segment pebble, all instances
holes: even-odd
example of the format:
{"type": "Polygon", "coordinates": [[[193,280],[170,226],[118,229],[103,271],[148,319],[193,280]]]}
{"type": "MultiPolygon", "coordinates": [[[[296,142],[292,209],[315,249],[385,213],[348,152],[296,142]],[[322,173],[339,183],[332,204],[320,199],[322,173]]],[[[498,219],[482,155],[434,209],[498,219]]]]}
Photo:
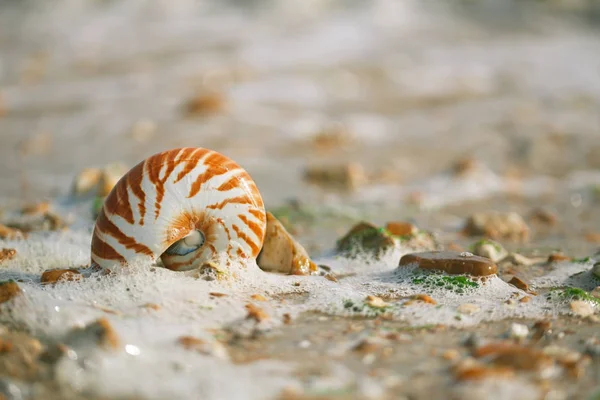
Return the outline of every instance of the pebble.
{"type": "Polygon", "coordinates": [[[376,308],[384,308],[388,306],[389,306],[389,304],[379,297],[370,295],[368,295],[365,301],[365,303],[371,307],[376,308]]]}
{"type": "Polygon", "coordinates": [[[512,323],[509,332],[509,337],[514,339],[518,339],[520,340],[526,338],[529,334],[529,328],[525,325],[516,323],[512,323]]]}
{"type": "Polygon", "coordinates": [[[354,162],[349,163],[328,165],[318,165],[308,166],[304,172],[304,178],[307,182],[323,186],[350,190],[354,190],[367,183],[368,179],[362,165],[354,162]]]}
{"type": "Polygon", "coordinates": [[[520,278],[516,276],[513,276],[513,277],[508,283],[524,291],[528,291],[529,289],[529,284],[524,281],[520,278]]]}
{"type": "Polygon", "coordinates": [[[75,178],[72,187],[72,194],[78,196],[86,194],[92,191],[92,189],[97,188],[98,183],[100,179],[101,174],[101,170],[98,168],[83,168],[75,178]]]}
{"type": "Polygon", "coordinates": [[[411,295],[411,300],[418,301],[420,301],[428,304],[437,305],[437,302],[432,298],[428,295],[424,294],[417,294],[412,296],[411,295]]]}
{"type": "Polygon", "coordinates": [[[0,239],[14,240],[19,239],[24,239],[27,235],[20,230],[15,228],[13,228],[9,227],[2,224],[0,224],[0,239]]]}
{"type": "Polygon", "coordinates": [[[600,286],[595,287],[590,293],[591,296],[600,299],[600,286]]]}
{"type": "Polygon", "coordinates": [[[195,351],[202,354],[216,356],[223,359],[227,359],[227,351],[224,346],[217,342],[212,343],[196,337],[190,336],[182,336],[177,339],[177,343],[183,347],[187,350],[191,351],[195,351]]]}
{"type": "Polygon", "coordinates": [[[116,332],[108,320],[103,317],[89,324],[82,328],[76,328],[70,332],[66,340],[67,344],[72,347],[85,349],[89,347],[88,342],[92,341],[97,345],[107,350],[117,350],[120,346],[120,340],[116,332]]]}
{"type": "Polygon", "coordinates": [[[51,270],[46,270],[41,276],[41,284],[47,284],[69,281],[77,281],[83,278],[82,274],[76,269],[55,269],[51,270]]]}
{"type": "Polygon", "coordinates": [[[454,373],[455,379],[459,381],[477,381],[492,378],[512,378],[515,376],[515,372],[512,368],[504,367],[471,366],[469,367],[455,368],[454,373]]]}
{"type": "Polygon", "coordinates": [[[489,359],[496,365],[506,366],[520,370],[538,371],[544,369],[552,364],[552,359],[539,350],[524,346],[508,342],[496,342],[479,347],[473,351],[473,356],[477,358],[485,358],[489,359]]]}
{"type": "Polygon", "coordinates": [[[362,340],[359,343],[352,347],[352,350],[356,352],[365,353],[372,353],[376,351],[380,346],[380,345],[373,340],[367,338],[362,340]]]}
{"type": "Polygon", "coordinates": [[[585,240],[589,242],[590,243],[596,243],[596,244],[600,243],[600,233],[596,232],[589,232],[584,235],[585,240]]]}
{"type": "Polygon", "coordinates": [[[592,271],[592,273],[596,278],[600,279],[600,262],[598,262],[594,264],[591,271],[592,271]]]}
{"type": "Polygon", "coordinates": [[[497,266],[488,258],[472,255],[468,255],[471,253],[463,253],[448,251],[432,251],[430,252],[423,252],[407,254],[402,257],[399,264],[400,267],[416,263],[419,268],[429,270],[436,270],[452,274],[466,274],[476,276],[487,276],[497,273],[497,266]]]}
{"type": "Polygon", "coordinates": [[[20,288],[16,282],[12,281],[5,281],[0,283],[0,304],[4,303],[10,300],[18,295],[22,292],[20,288]]]}
{"type": "Polygon", "coordinates": [[[125,165],[121,163],[112,163],[107,165],[102,169],[98,180],[98,184],[97,188],[96,195],[103,198],[107,196],[111,192],[113,188],[121,178],[124,175],[128,172],[129,168],[125,165]]]}
{"type": "Polygon", "coordinates": [[[480,168],[480,164],[473,158],[469,157],[465,157],[456,161],[452,166],[451,169],[452,172],[455,177],[463,177],[472,173],[480,168]]]}
{"type": "Polygon", "coordinates": [[[530,212],[528,217],[531,221],[551,226],[556,226],[558,219],[555,213],[543,208],[536,208],[530,212]]]}
{"type": "Polygon", "coordinates": [[[21,214],[26,215],[43,215],[49,212],[50,210],[50,206],[49,202],[45,201],[46,202],[42,202],[34,204],[24,206],[21,210],[21,214]]]}
{"type": "Polygon", "coordinates": [[[463,232],[470,236],[475,236],[484,235],[493,239],[504,239],[523,242],[528,240],[529,236],[529,227],[520,215],[514,212],[483,212],[474,214],[467,219],[463,232]]]}
{"type": "Polygon", "coordinates": [[[0,262],[7,261],[12,259],[16,256],[17,252],[16,249],[10,248],[3,248],[0,252],[0,262]]]}
{"type": "MultiPolygon", "coordinates": [[[[2,335],[0,339],[0,382],[4,379],[15,381],[36,381],[45,371],[45,365],[37,361],[45,349],[40,341],[23,332],[10,332],[2,335]]],[[[9,393],[4,392],[0,385],[0,399],[3,399],[2,394],[8,395],[9,393]]],[[[22,397],[6,397],[6,399],[20,399],[22,397]]]]}
{"type": "Polygon", "coordinates": [[[502,245],[497,242],[490,240],[481,240],[474,245],[473,252],[476,255],[489,258],[494,262],[497,262],[503,259],[507,254],[507,252],[502,245]]]}
{"type": "Polygon", "coordinates": [[[281,223],[269,212],[267,212],[267,226],[265,238],[262,249],[257,259],[257,263],[260,268],[266,271],[283,273],[295,275],[309,275],[318,271],[318,267],[315,263],[311,261],[307,252],[304,247],[293,238],[281,223]]]}
{"type": "Polygon", "coordinates": [[[536,263],[536,260],[532,259],[529,258],[517,253],[511,253],[505,257],[502,261],[503,264],[508,263],[519,266],[528,266],[532,265],[536,263]]]}
{"type": "Polygon", "coordinates": [[[269,319],[269,317],[267,313],[262,309],[254,305],[255,304],[248,303],[245,307],[248,313],[246,319],[252,319],[256,321],[256,322],[260,322],[269,319]]]}
{"type": "Polygon", "coordinates": [[[454,349],[450,349],[445,351],[442,353],[442,358],[449,361],[454,361],[460,358],[460,354],[458,350],[454,349]]]}
{"type": "Polygon", "coordinates": [[[548,258],[547,263],[554,263],[564,261],[570,261],[571,259],[571,257],[567,256],[562,253],[551,253],[548,258]]]}
{"type": "Polygon", "coordinates": [[[264,296],[260,294],[254,294],[250,296],[253,300],[258,301],[267,301],[267,298],[264,296]]]}
{"type": "Polygon", "coordinates": [[[580,300],[575,300],[570,302],[570,308],[573,313],[578,316],[583,317],[588,317],[594,314],[595,311],[593,306],[588,302],[580,300]]]}
{"type": "Polygon", "coordinates": [[[318,150],[338,150],[341,148],[351,144],[354,142],[354,138],[347,130],[342,127],[334,127],[332,128],[323,130],[315,134],[311,139],[312,145],[318,150]]]}
{"type": "Polygon", "coordinates": [[[411,223],[407,222],[401,222],[395,221],[397,222],[388,222],[384,228],[391,234],[397,236],[406,236],[413,235],[417,234],[419,230],[418,230],[417,226],[411,223]]]}
{"type": "Polygon", "coordinates": [[[467,303],[463,303],[465,304],[462,304],[457,307],[457,311],[462,314],[471,315],[478,313],[480,310],[480,306],[479,306],[475,304],[467,303]]]}
{"type": "Polygon", "coordinates": [[[206,93],[197,95],[189,100],[184,107],[185,113],[189,116],[206,116],[219,113],[225,110],[227,103],[225,97],[218,93],[206,93]]]}
{"type": "Polygon", "coordinates": [[[342,238],[337,241],[336,248],[338,252],[348,256],[354,256],[361,252],[366,252],[378,257],[383,253],[391,248],[395,247],[395,241],[391,235],[372,224],[367,222],[360,222],[352,227],[342,238]]]}

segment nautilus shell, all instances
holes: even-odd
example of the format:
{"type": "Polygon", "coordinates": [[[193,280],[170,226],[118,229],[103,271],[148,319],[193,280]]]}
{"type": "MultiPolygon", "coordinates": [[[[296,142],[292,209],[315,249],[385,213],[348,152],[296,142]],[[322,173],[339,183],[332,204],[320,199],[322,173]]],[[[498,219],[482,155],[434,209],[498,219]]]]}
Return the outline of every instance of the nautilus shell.
{"type": "Polygon", "coordinates": [[[228,263],[234,258],[255,259],[261,250],[266,228],[266,219],[263,201],[256,185],[247,172],[232,160],[217,152],[202,148],[180,148],[156,154],[139,163],[121,178],[109,194],[97,218],[91,245],[92,266],[106,268],[119,264],[127,264],[137,260],[153,262],[160,258],[167,268],[180,271],[192,269],[212,261],[222,261],[224,256],[228,263]]]}

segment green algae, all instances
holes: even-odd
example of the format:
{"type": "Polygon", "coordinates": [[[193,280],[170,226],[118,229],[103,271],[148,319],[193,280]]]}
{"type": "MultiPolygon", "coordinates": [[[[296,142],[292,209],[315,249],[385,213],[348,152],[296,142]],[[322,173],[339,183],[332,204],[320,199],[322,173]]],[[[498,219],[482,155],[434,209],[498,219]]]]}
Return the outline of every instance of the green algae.
{"type": "Polygon", "coordinates": [[[418,273],[412,278],[411,282],[416,285],[421,285],[430,289],[442,288],[459,294],[463,294],[470,289],[475,289],[480,287],[481,284],[464,275],[458,275],[454,276],[438,274],[435,273],[431,274],[418,273]]]}
{"type": "Polygon", "coordinates": [[[387,305],[383,307],[376,307],[365,302],[358,303],[352,300],[344,300],[344,309],[357,313],[360,313],[369,316],[376,316],[384,314],[393,311],[395,307],[392,305],[387,305]]]}
{"type": "Polygon", "coordinates": [[[600,306],[600,299],[592,296],[589,293],[582,289],[573,287],[566,287],[564,288],[552,288],[548,296],[548,300],[552,300],[565,301],[578,300],[590,302],[596,305],[600,306]]]}

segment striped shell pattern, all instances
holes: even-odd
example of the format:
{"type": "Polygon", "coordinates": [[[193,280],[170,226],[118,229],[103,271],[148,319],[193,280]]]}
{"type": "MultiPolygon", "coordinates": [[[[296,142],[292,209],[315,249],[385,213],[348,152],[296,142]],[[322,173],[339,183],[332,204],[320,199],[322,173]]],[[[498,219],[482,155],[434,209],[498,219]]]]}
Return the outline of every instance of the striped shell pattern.
{"type": "Polygon", "coordinates": [[[260,193],[248,173],[232,160],[217,152],[202,148],[181,148],[167,151],[154,155],[139,163],[120,179],[106,199],[97,219],[92,238],[91,253],[92,266],[104,268],[139,260],[154,262],[160,257],[166,268],[180,271],[200,267],[206,262],[222,260],[221,255],[227,255],[227,262],[233,258],[255,259],[261,250],[266,228],[266,219],[264,206],[260,193]]]}

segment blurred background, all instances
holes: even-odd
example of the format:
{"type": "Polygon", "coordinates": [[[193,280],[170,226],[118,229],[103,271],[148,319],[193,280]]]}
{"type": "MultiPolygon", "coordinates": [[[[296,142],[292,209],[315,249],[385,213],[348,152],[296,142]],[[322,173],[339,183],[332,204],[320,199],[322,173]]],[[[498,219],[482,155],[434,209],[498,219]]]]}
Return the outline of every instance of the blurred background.
{"type": "MultiPolygon", "coordinates": [[[[3,201],[29,202],[67,194],[77,173],[84,167],[99,167],[118,162],[130,167],[155,152],[182,146],[210,147],[236,160],[254,176],[269,208],[290,202],[362,204],[381,213],[384,208],[405,210],[414,203],[426,209],[457,206],[466,212],[468,201],[489,199],[505,204],[505,197],[519,198],[528,205],[564,203],[565,210],[593,204],[600,190],[600,2],[592,0],[461,0],[379,0],[367,1],[306,0],[290,1],[94,0],[0,1],[0,196],[3,201]]],[[[598,221],[584,215],[581,221],[598,221]]]]}

